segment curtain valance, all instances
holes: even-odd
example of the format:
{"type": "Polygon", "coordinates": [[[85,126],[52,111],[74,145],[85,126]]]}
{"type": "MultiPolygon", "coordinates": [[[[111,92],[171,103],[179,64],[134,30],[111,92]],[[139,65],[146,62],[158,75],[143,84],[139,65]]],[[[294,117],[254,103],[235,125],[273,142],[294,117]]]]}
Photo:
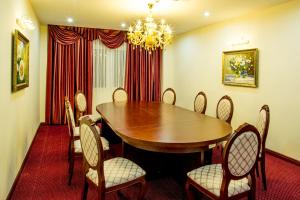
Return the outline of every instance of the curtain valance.
{"type": "Polygon", "coordinates": [[[95,40],[99,38],[102,42],[103,44],[109,48],[117,48],[121,46],[126,40],[126,32],[124,31],[115,30],[99,29],[91,28],[75,27],[65,26],[49,25],[49,33],[55,41],[63,45],[68,45],[73,44],[79,40],[81,38],[85,39],[86,40],[91,41],[95,40]]]}

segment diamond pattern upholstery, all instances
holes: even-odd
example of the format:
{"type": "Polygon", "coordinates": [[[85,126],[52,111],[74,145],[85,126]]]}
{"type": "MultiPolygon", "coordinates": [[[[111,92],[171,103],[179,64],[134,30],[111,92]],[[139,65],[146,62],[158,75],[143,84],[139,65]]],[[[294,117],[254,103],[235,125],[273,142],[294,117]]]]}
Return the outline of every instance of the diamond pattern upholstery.
{"type": "Polygon", "coordinates": [[[230,116],[231,108],[231,104],[229,100],[227,99],[223,99],[219,102],[217,110],[217,114],[218,118],[222,120],[227,121],[227,120],[230,116]]]}
{"type": "Polygon", "coordinates": [[[254,132],[248,131],[243,134],[239,135],[232,144],[229,151],[228,162],[228,168],[230,172],[231,173],[235,176],[242,176],[249,172],[254,165],[256,161],[256,157],[258,153],[258,139],[254,132]]]}
{"type": "MultiPolygon", "coordinates": [[[[221,186],[223,175],[222,165],[220,164],[215,164],[211,165],[207,165],[193,170],[187,174],[190,179],[191,179],[202,187],[216,195],[216,196],[220,196],[221,186]]],[[[231,180],[229,184],[228,191],[228,196],[230,197],[243,192],[251,190],[248,184],[248,180],[245,176],[245,178],[237,180],[231,180]]]]}
{"type": "MultiPolygon", "coordinates": [[[[136,164],[133,162],[127,159],[119,157],[117,157],[112,159],[104,161],[104,169],[105,187],[107,188],[124,183],[128,182],[135,179],[145,175],[146,174],[144,170],[136,164]]],[[[98,185],[98,176],[97,171],[90,168],[86,176],[89,179],[97,185],[98,185]]]]}
{"type": "Polygon", "coordinates": [[[126,102],[128,97],[127,96],[127,92],[123,89],[119,89],[115,90],[115,91],[113,95],[113,101],[118,102],[126,102]]]}
{"type": "Polygon", "coordinates": [[[84,94],[82,93],[78,93],[76,97],[76,100],[78,108],[77,109],[81,112],[85,112],[85,111],[87,107],[86,99],[84,94]]]}
{"type": "Polygon", "coordinates": [[[173,91],[169,90],[165,91],[167,92],[164,92],[163,96],[162,101],[167,104],[171,104],[172,105],[174,101],[175,97],[175,95],[173,91]]]}
{"type": "MultiPolygon", "coordinates": [[[[109,150],[109,143],[107,139],[103,137],[100,137],[102,144],[103,150],[109,150]]],[[[79,127],[75,127],[74,136],[80,136],[80,129],[79,127]]],[[[97,130],[99,134],[100,136],[101,134],[101,129],[97,126],[94,127],[97,129],[97,130]]]]}
{"type": "MultiPolygon", "coordinates": [[[[81,143],[79,139],[78,140],[74,140],[74,145],[75,153],[80,153],[82,152],[81,143]]],[[[104,137],[100,137],[102,143],[103,149],[104,150],[109,150],[109,143],[104,137]]]]}
{"type": "Polygon", "coordinates": [[[257,122],[256,127],[260,134],[261,135],[263,134],[265,129],[267,117],[266,110],[262,109],[259,113],[259,116],[257,122]]]}
{"type": "Polygon", "coordinates": [[[199,112],[202,113],[205,107],[205,97],[201,94],[197,95],[197,96],[195,100],[194,105],[195,112],[199,112]]]}
{"type": "Polygon", "coordinates": [[[83,123],[80,127],[80,139],[83,152],[86,159],[86,160],[90,166],[95,167],[97,164],[99,160],[99,153],[97,147],[97,142],[93,132],[89,127],[88,125],[84,124],[83,123]]]}

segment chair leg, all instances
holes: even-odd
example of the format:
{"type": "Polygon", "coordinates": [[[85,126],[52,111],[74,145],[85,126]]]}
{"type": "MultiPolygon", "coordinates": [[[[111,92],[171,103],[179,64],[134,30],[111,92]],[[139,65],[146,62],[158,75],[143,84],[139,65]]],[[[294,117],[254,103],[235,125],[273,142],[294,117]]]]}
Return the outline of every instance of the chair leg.
{"type": "Polygon", "coordinates": [[[261,166],[262,181],[263,181],[264,190],[267,190],[267,183],[266,179],[265,164],[265,159],[263,156],[260,164],[261,166]]]}
{"type": "Polygon", "coordinates": [[[85,177],[84,179],[84,185],[82,193],[82,200],[86,200],[87,199],[88,187],[89,186],[87,181],[85,177]]]}
{"type": "Polygon", "coordinates": [[[72,176],[73,176],[74,162],[73,154],[71,153],[69,165],[69,174],[68,185],[71,185],[72,176]]]}
{"type": "Polygon", "coordinates": [[[255,168],[256,168],[256,174],[258,178],[259,176],[259,165],[257,161],[255,168]]]}
{"type": "Polygon", "coordinates": [[[99,187],[98,188],[98,200],[105,200],[105,191],[103,190],[99,187]]]}
{"type": "Polygon", "coordinates": [[[190,185],[188,181],[187,180],[185,187],[186,194],[187,200],[193,200],[193,197],[190,189],[190,185]]]}
{"type": "Polygon", "coordinates": [[[138,200],[143,200],[145,196],[147,188],[147,185],[145,180],[143,180],[140,185],[141,189],[140,187],[140,192],[138,198],[138,200]]]}
{"type": "Polygon", "coordinates": [[[68,162],[70,162],[71,158],[71,142],[69,140],[68,151],[68,162]]]}
{"type": "Polygon", "coordinates": [[[251,173],[251,188],[248,194],[248,199],[251,200],[255,200],[256,196],[256,181],[255,174],[254,171],[252,175],[251,173]]]}
{"type": "MultiPolygon", "coordinates": [[[[200,164],[204,165],[207,164],[211,164],[212,162],[213,149],[209,149],[205,151],[204,152],[203,154],[204,158],[204,162],[200,164]]],[[[202,154],[201,155],[202,157],[202,154]]]]}

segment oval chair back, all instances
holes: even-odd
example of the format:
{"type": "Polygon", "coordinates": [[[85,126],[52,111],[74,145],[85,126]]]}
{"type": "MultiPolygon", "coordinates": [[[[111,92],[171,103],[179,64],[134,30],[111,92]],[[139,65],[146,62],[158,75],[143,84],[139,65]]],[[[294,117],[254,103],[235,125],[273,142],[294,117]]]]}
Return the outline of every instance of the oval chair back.
{"type": "Polygon", "coordinates": [[[194,103],[194,111],[196,112],[200,112],[201,114],[205,114],[206,109],[207,105],[207,99],[205,93],[201,91],[201,92],[198,93],[195,98],[194,103]]]}
{"type": "Polygon", "coordinates": [[[225,95],[219,101],[217,105],[216,114],[217,118],[225,121],[230,124],[232,119],[233,113],[234,108],[232,100],[229,96],[225,95]]]}
{"type": "Polygon", "coordinates": [[[101,140],[97,130],[95,124],[89,117],[85,117],[81,120],[80,125],[80,140],[82,148],[83,155],[84,161],[83,159],[84,165],[84,174],[86,174],[90,168],[91,169],[96,170],[98,175],[98,182],[100,187],[105,187],[104,182],[105,184],[103,168],[104,154],[101,140]]]}
{"type": "Polygon", "coordinates": [[[126,102],[128,99],[128,95],[125,89],[123,88],[117,88],[113,93],[112,98],[114,103],[115,102],[126,102]]]}
{"type": "Polygon", "coordinates": [[[163,93],[162,98],[162,102],[166,103],[167,104],[175,105],[176,101],[176,94],[174,90],[175,89],[169,88],[167,88],[163,93]]]}
{"type": "Polygon", "coordinates": [[[87,109],[87,103],[86,98],[83,92],[79,90],[78,90],[75,95],[75,100],[76,116],[76,120],[77,124],[79,123],[78,120],[86,111],[87,109]]]}
{"type": "MultiPolygon", "coordinates": [[[[249,124],[245,123],[238,128],[231,136],[229,140],[226,144],[225,148],[223,152],[223,161],[222,166],[223,172],[222,188],[227,188],[231,180],[239,180],[246,177],[251,177],[251,181],[249,181],[252,192],[251,193],[255,196],[255,169],[258,159],[260,146],[261,142],[260,136],[256,128],[249,124]]],[[[228,190],[224,189],[226,190],[221,190],[221,196],[228,196],[228,190]]]]}

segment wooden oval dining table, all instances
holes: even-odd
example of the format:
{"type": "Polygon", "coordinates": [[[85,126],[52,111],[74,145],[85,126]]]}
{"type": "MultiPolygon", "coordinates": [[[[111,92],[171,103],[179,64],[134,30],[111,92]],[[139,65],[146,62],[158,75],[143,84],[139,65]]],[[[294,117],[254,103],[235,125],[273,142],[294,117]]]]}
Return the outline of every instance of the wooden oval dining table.
{"type": "Polygon", "coordinates": [[[216,144],[225,140],[229,137],[232,132],[232,128],[231,125],[222,120],[192,111],[180,107],[159,102],[113,102],[111,103],[104,103],[97,106],[96,109],[101,115],[106,124],[126,143],[140,149],[156,152],[169,153],[190,153],[202,151],[212,144],[216,144]]]}

